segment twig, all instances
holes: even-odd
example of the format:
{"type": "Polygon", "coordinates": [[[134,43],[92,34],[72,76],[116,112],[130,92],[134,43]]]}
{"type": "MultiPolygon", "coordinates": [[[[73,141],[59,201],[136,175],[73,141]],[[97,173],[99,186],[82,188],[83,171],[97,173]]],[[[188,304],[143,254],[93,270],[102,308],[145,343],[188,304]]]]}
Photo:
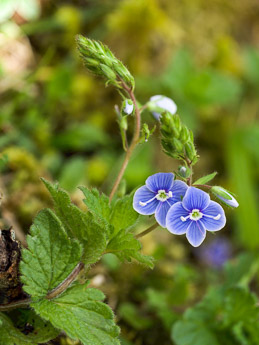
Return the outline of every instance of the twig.
{"type": "MultiPolygon", "coordinates": [[[[49,300],[56,298],[58,296],[68,288],[71,284],[78,276],[84,267],[84,265],[81,261],[66,279],[59,285],[47,294],[45,298],[49,300]]],[[[3,305],[0,305],[0,311],[9,311],[13,309],[20,308],[24,308],[28,306],[33,301],[29,298],[21,300],[20,300],[3,305]]]]}
{"type": "Polygon", "coordinates": [[[50,292],[47,294],[46,299],[50,300],[56,297],[66,290],[77,277],[84,267],[84,265],[81,261],[66,279],[59,285],[50,292]]]}
{"type": "Polygon", "coordinates": [[[146,235],[155,229],[159,226],[156,222],[155,224],[154,224],[147,229],[140,233],[135,236],[136,239],[137,237],[137,239],[142,237],[146,235]]]}
{"type": "Polygon", "coordinates": [[[140,111],[137,105],[137,102],[133,91],[121,80],[121,84],[125,91],[127,92],[133,103],[135,108],[135,125],[134,134],[130,145],[127,151],[123,162],[121,168],[115,181],[109,197],[109,201],[111,202],[122,178],[128,164],[131,156],[135,148],[138,143],[140,134],[141,120],[140,111]]]}
{"type": "Polygon", "coordinates": [[[195,184],[194,182],[193,186],[202,188],[202,187],[210,189],[212,188],[212,186],[204,184],[195,184]]]}

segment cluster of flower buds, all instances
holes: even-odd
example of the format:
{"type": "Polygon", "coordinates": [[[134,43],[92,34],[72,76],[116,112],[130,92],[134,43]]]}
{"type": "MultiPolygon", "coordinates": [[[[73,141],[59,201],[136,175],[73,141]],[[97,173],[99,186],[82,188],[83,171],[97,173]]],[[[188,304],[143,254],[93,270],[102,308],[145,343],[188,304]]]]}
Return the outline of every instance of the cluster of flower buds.
{"type": "Polygon", "coordinates": [[[99,76],[103,77],[107,80],[107,84],[111,84],[121,89],[121,82],[124,82],[129,89],[134,89],[135,83],[134,79],[126,67],[122,63],[122,62],[115,57],[108,47],[104,45],[100,42],[86,38],[79,34],[76,39],[77,41],[77,46],[81,57],[85,65],[90,71],[99,76]]]}
{"type": "Polygon", "coordinates": [[[188,160],[189,163],[193,165],[197,162],[198,156],[194,144],[192,131],[188,129],[185,125],[181,123],[180,117],[177,115],[173,115],[169,112],[165,112],[160,116],[161,128],[162,140],[161,140],[164,151],[166,154],[176,159],[188,160]]]}

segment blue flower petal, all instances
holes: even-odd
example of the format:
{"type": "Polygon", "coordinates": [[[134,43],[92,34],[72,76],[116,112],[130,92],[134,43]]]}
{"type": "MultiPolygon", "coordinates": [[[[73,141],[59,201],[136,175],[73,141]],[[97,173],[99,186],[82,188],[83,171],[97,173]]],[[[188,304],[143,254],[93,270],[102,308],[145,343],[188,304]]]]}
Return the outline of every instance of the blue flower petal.
{"type": "Polygon", "coordinates": [[[157,221],[160,225],[161,226],[165,228],[166,226],[166,217],[169,210],[171,206],[167,201],[163,201],[165,202],[160,202],[159,206],[157,208],[155,213],[155,217],[157,221]]]}
{"type": "Polygon", "coordinates": [[[187,230],[186,235],[187,238],[189,242],[192,246],[197,247],[203,242],[206,236],[206,230],[203,225],[200,221],[192,221],[187,230]]]}
{"type": "Polygon", "coordinates": [[[155,198],[156,194],[149,190],[146,186],[142,186],[135,192],[133,200],[133,208],[139,213],[145,215],[149,215],[154,214],[157,207],[159,203],[159,201],[155,198]],[[150,200],[151,200],[153,200],[144,206],[143,206],[139,203],[144,203],[150,200]]]}
{"type": "Polygon", "coordinates": [[[147,178],[146,182],[145,182],[147,187],[152,191],[156,193],[157,193],[158,190],[164,190],[169,191],[174,181],[174,174],[172,173],[157,173],[147,178]]]}
{"type": "Polygon", "coordinates": [[[182,199],[186,193],[186,192],[188,188],[187,184],[182,181],[178,180],[175,180],[170,190],[172,191],[172,198],[168,199],[168,201],[172,204],[173,204],[179,201],[182,201],[182,199]]]}
{"type": "Polygon", "coordinates": [[[201,211],[207,207],[209,207],[208,206],[210,202],[210,198],[209,194],[201,190],[194,187],[189,187],[184,197],[182,202],[184,207],[185,208],[190,211],[194,209],[198,209],[201,211]]]}
{"type": "Polygon", "coordinates": [[[181,219],[182,215],[183,217],[187,217],[190,213],[182,206],[182,202],[178,202],[171,206],[171,207],[167,214],[166,221],[166,227],[168,230],[170,232],[177,235],[181,235],[185,233],[186,233],[187,229],[191,222],[191,220],[189,219],[185,220],[187,221],[182,221],[181,219]]]}
{"type": "Polygon", "coordinates": [[[200,219],[207,231],[216,231],[220,230],[224,227],[226,223],[226,219],[225,214],[223,209],[217,202],[213,201],[211,201],[208,207],[205,209],[203,211],[204,216],[200,219]],[[214,219],[209,217],[217,217],[220,219],[214,219]]]}

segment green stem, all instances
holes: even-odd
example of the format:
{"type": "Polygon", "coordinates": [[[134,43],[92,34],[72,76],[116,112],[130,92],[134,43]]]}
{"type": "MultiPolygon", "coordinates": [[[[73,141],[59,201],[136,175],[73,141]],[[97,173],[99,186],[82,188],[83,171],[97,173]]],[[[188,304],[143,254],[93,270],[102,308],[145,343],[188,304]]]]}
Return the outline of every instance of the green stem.
{"type": "Polygon", "coordinates": [[[203,188],[201,187],[211,189],[212,187],[212,186],[204,184],[195,184],[192,186],[203,188]]]}
{"type": "Polygon", "coordinates": [[[111,192],[109,196],[109,201],[111,202],[117,190],[128,164],[132,154],[139,141],[141,124],[141,114],[139,108],[138,108],[136,99],[133,90],[128,87],[122,80],[121,82],[122,86],[126,92],[127,92],[133,103],[135,108],[135,125],[134,134],[131,143],[126,152],[125,157],[120,170],[112,188],[111,192]]]}
{"type": "Polygon", "coordinates": [[[135,238],[137,239],[142,237],[146,235],[156,229],[159,225],[156,223],[154,224],[142,232],[136,235],[135,238]]]}
{"type": "MultiPolygon", "coordinates": [[[[60,295],[63,292],[70,286],[72,282],[74,282],[84,267],[84,263],[80,262],[66,279],[59,285],[47,294],[45,298],[49,300],[53,299],[60,295]]],[[[0,311],[9,311],[13,309],[19,308],[23,308],[28,307],[31,302],[32,304],[32,300],[30,298],[26,298],[28,299],[25,299],[9,303],[4,305],[0,305],[0,311]]]]}

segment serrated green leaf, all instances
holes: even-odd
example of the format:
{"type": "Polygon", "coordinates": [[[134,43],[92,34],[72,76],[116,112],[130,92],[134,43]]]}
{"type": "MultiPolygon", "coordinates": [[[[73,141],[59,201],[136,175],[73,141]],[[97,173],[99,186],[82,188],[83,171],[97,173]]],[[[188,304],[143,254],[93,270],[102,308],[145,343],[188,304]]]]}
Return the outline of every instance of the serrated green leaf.
{"type": "Polygon", "coordinates": [[[56,184],[52,184],[44,179],[42,180],[52,196],[54,203],[55,211],[66,230],[69,236],[79,239],[82,243],[84,247],[83,259],[82,259],[85,264],[91,264],[97,262],[106,248],[106,243],[107,229],[103,224],[103,227],[97,224],[89,212],[84,212],[72,203],[67,192],[62,189],[56,184]]]}
{"type": "Polygon", "coordinates": [[[193,185],[200,185],[205,184],[212,180],[217,174],[217,172],[213,172],[213,173],[207,175],[200,178],[193,183],[193,185]]]}
{"type": "Polygon", "coordinates": [[[119,230],[123,229],[127,231],[130,230],[131,227],[135,225],[139,217],[139,215],[133,208],[133,195],[127,195],[122,198],[117,200],[113,206],[110,218],[110,222],[114,227],[114,234],[116,234],[119,230]]]}
{"type": "Polygon", "coordinates": [[[84,285],[79,285],[79,284],[69,288],[60,296],[51,300],[44,300],[32,304],[32,306],[38,314],[39,314],[45,319],[51,322],[55,327],[65,331],[70,338],[74,339],[78,339],[85,345],[119,345],[118,334],[119,336],[119,328],[115,325],[113,312],[108,305],[102,302],[105,297],[102,292],[96,289],[88,288],[84,285]]]}
{"type": "Polygon", "coordinates": [[[78,188],[83,192],[83,193],[85,197],[84,202],[86,205],[88,209],[94,216],[98,221],[100,225],[108,227],[110,220],[111,208],[109,204],[109,199],[106,195],[102,193],[100,194],[98,190],[96,188],[90,189],[82,186],[78,188]]]}
{"type": "Polygon", "coordinates": [[[199,322],[199,320],[195,321],[182,320],[182,321],[177,321],[173,328],[172,335],[172,339],[176,345],[220,345],[215,335],[211,330],[207,328],[205,324],[199,322]]]}
{"type": "Polygon", "coordinates": [[[256,275],[258,271],[259,267],[259,259],[258,255],[251,253],[244,253],[237,257],[234,262],[227,262],[224,267],[225,279],[225,286],[230,287],[236,285],[242,286],[246,287],[256,275]]]}
{"type": "Polygon", "coordinates": [[[232,324],[239,323],[247,324],[249,323],[258,322],[259,308],[256,304],[257,300],[256,296],[244,288],[239,287],[235,287],[228,290],[224,302],[224,324],[228,326],[232,324]]]}
{"type": "Polygon", "coordinates": [[[4,313],[0,313],[0,345],[35,345],[39,343],[43,343],[48,341],[58,336],[60,332],[53,327],[50,323],[42,320],[33,312],[34,318],[33,322],[30,324],[33,328],[32,332],[26,335],[21,332],[21,330],[17,329],[13,324],[10,318],[4,313]]]}
{"type": "Polygon", "coordinates": [[[44,209],[36,217],[31,228],[30,233],[27,237],[28,249],[22,249],[22,260],[20,266],[21,272],[22,274],[21,279],[24,284],[23,289],[35,299],[46,296],[47,293],[59,285],[73,270],[80,260],[82,255],[82,248],[77,240],[71,240],[67,235],[60,221],[54,213],[48,209],[44,209]]]}
{"type": "Polygon", "coordinates": [[[99,222],[103,225],[109,226],[109,225],[113,227],[112,231],[112,235],[115,235],[120,229],[128,230],[135,224],[139,216],[137,212],[133,208],[133,195],[127,195],[117,200],[111,205],[109,205],[109,200],[107,196],[103,194],[100,194],[98,190],[94,188],[90,190],[84,187],[80,187],[80,189],[84,194],[85,198],[84,201],[86,205],[89,210],[99,222]]]}
{"type": "Polygon", "coordinates": [[[134,259],[140,263],[148,267],[153,268],[154,264],[152,257],[144,255],[140,253],[141,247],[141,243],[134,237],[132,233],[128,233],[123,229],[117,233],[111,240],[108,244],[107,248],[107,252],[115,254],[119,259],[123,261],[125,260],[130,261],[134,259]]]}

